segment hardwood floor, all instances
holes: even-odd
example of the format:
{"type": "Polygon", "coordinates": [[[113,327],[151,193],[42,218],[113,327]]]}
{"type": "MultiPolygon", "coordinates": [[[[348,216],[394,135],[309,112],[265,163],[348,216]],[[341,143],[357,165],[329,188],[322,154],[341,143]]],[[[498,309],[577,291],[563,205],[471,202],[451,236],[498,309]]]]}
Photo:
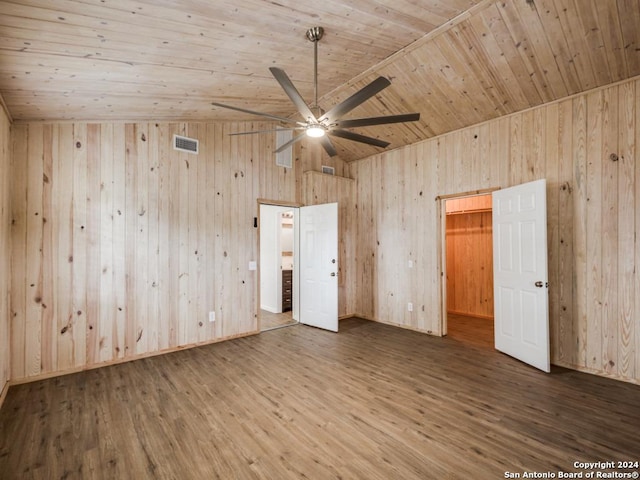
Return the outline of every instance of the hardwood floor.
{"type": "Polygon", "coordinates": [[[292,315],[292,311],[289,311],[281,313],[272,313],[265,310],[260,310],[260,325],[261,331],[265,331],[285,326],[297,324],[297,321],[293,319],[292,315]]]}
{"type": "Polygon", "coordinates": [[[494,349],[494,332],[493,328],[494,322],[492,319],[487,319],[453,314],[449,313],[447,316],[447,336],[452,339],[467,345],[472,345],[489,349],[494,349]]]}
{"type": "Polygon", "coordinates": [[[573,461],[640,461],[640,445],[637,434],[640,417],[640,386],[561,369],[546,375],[495,351],[449,338],[439,338],[359,319],[342,320],[338,334],[299,325],[253,336],[43,381],[12,387],[0,412],[0,476],[4,479],[147,479],[332,479],[503,479],[506,473],[575,471],[573,461]]]}

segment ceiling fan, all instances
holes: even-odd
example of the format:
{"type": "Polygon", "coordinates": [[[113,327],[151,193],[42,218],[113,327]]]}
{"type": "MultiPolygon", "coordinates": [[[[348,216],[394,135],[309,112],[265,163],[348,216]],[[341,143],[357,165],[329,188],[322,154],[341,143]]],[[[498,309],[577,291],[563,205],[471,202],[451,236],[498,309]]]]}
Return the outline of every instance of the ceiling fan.
{"type": "MultiPolygon", "coordinates": [[[[337,152],[328,136],[332,136],[384,148],[388,146],[389,142],[345,130],[347,128],[417,121],[420,117],[419,113],[352,119],[342,119],[343,116],[390,85],[391,83],[387,78],[380,76],[357,92],[325,112],[318,105],[318,42],[323,36],[325,30],[321,27],[313,27],[306,32],[307,39],[314,43],[314,104],[310,106],[304,100],[287,75],[282,69],[275,67],[269,69],[305,120],[301,121],[246,109],[215,102],[212,105],[276,120],[295,126],[284,130],[299,130],[303,132],[277,148],[276,152],[282,151],[306,137],[318,138],[328,155],[335,156],[337,152]]],[[[230,135],[242,135],[277,131],[275,130],[261,130],[236,133],[230,135]]]]}

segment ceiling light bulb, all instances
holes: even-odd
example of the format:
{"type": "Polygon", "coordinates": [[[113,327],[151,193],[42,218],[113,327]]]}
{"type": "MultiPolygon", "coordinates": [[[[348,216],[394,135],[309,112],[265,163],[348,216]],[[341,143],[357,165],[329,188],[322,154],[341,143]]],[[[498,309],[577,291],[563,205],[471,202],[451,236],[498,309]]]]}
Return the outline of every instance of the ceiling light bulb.
{"type": "Polygon", "coordinates": [[[320,125],[310,125],[306,130],[306,135],[310,137],[316,138],[323,137],[325,134],[325,128],[324,128],[320,125]]]}

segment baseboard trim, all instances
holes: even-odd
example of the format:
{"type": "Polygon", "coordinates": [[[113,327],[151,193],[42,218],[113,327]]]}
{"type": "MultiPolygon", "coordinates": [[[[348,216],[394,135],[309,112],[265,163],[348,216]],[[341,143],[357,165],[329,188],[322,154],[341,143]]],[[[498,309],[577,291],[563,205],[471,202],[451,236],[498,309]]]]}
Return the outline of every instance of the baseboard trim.
{"type": "Polygon", "coordinates": [[[640,385],[640,379],[628,378],[613,375],[597,370],[582,366],[574,365],[570,363],[552,361],[551,363],[552,365],[564,368],[582,373],[589,374],[612,380],[620,381],[633,384],[640,385]]]}
{"type": "Polygon", "coordinates": [[[490,316],[486,315],[472,313],[466,312],[456,311],[452,310],[448,310],[446,314],[450,314],[464,316],[483,319],[490,320],[494,320],[494,316],[490,316]]]}
{"type": "Polygon", "coordinates": [[[168,354],[188,349],[209,345],[226,341],[255,335],[261,333],[256,330],[222,338],[204,341],[156,351],[136,355],[119,359],[111,360],[104,362],[76,367],[68,369],[45,373],[32,376],[9,380],[7,386],[19,385],[76,373],[111,366],[161,355],[168,354]]]}

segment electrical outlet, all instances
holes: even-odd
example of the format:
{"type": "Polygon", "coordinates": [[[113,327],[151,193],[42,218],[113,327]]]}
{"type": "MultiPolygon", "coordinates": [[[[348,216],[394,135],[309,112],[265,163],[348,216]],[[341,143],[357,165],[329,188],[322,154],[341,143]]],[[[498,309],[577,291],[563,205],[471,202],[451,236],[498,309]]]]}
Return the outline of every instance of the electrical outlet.
{"type": "Polygon", "coordinates": [[[413,306],[412,302],[409,302],[407,306],[409,312],[412,312],[413,310],[413,306]]]}
{"type": "Polygon", "coordinates": [[[215,322],[215,311],[210,311],[209,314],[209,322],[215,322]]]}
{"type": "Polygon", "coordinates": [[[411,268],[409,269],[413,268],[414,264],[413,265],[413,260],[409,260],[408,263],[408,268],[411,268]]]}

